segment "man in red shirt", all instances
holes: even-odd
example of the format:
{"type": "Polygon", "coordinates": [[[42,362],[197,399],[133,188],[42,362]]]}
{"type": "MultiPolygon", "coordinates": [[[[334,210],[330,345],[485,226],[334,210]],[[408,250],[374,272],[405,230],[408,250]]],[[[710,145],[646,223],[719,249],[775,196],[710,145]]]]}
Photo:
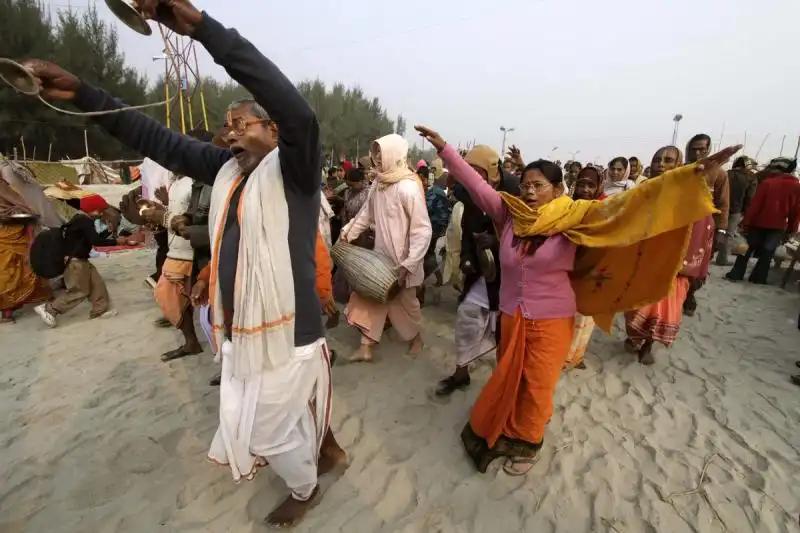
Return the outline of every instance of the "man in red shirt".
{"type": "Polygon", "coordinates": [[[759,185],[751,203],[744,216],[741,225],[749,246],[746,254],[738,256],[732,269],[725,276],[729,281],[743,281],[749,259],[755,254],[758,260],[749,277],[749,282],[757,284],[766,284],[773,256],[778,246],[798,230],[800,219],[800,181],[792,174],[797,166],[796,160],[785,158],[776,158],[771,161],[767,168],[768,177],[759,185]]]}

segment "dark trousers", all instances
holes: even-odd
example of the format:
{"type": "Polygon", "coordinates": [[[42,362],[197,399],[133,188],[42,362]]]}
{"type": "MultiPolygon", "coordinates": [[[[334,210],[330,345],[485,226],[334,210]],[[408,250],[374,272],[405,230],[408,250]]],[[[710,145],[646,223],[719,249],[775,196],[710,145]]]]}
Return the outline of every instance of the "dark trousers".
{"type": "Polygon", "coordinates": [[[154,238],[157,244],[156,261],[156,272],[151,276],[157,283],[161,275],[163,265],[166,259],[169,248],[168,233],[167,231],[161,231],[154,234],[154,238]]]}
{"type": "Polygon", "coordinates": [[[733,267],[726,277],[735,281],[743,280],[750,258],[754,256],[758,258],[757,262],[750,275],[749,282],[757,284],[766,284],[772,261],[776,250],[783,240],[784,231],[782,230],[760,228],[750,228],[747,233],[748,250],[745,254],[737,257],[733,267]]]}

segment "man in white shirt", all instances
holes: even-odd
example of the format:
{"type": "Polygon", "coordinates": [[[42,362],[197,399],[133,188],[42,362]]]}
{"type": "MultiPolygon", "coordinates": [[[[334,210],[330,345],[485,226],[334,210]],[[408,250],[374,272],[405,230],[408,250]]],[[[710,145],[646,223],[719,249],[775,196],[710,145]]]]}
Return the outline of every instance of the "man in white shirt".
{"type": "Polygon", "coordinates": [[[193,180],[188,177],[182,177],[171,184],[168,191],[169,201],[166,209],[157,204],[143,211],[143,216],[148,220],[160,219],[165,231],[168,249],[160,277],[155,288],[155,297],[166,320],[183,333],[185,343],[176,349],[164,353],[161,358],[164,362],[190,355],[202,353],[203,349],[196,335],[193,319],[193,308],[189,299],[194,252],[189,240],[178,234],[175,222],[179,222],[187,211],[191,197],[193,180]]]}

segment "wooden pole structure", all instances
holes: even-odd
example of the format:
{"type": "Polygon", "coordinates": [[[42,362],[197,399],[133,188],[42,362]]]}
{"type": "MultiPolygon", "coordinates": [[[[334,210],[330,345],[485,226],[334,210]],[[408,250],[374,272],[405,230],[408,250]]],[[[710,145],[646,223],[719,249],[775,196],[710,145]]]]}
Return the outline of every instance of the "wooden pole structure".
{"type": "Polygon", "coordinates": [[[89,157],[88,138],[87,130],[85,128],[84,130],[84,137],[85,151],[86,157],[89,157]]]}
{"type": "Polygon", "coordinates": [[[723,140],[726,127],[726,123],[723,123],[718,143],[716,150],[717,151],[721,150],[723,146],[723,140]]]}
{"type": "Polygon", "coordinates": [[[770,134],[768,133],[767,133],[761,143],[757,152],[756,153],[755,158],[757,162],[760,153],[763,148],[764,145],[770,134]]]}

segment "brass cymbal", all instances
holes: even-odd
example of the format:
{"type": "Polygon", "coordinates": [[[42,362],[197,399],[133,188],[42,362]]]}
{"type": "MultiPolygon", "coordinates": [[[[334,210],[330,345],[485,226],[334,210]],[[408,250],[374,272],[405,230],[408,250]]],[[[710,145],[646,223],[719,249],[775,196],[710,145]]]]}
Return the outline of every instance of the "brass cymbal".
{"type": "Polygon", "coordinates": [[[38,95],[41,89],[40,83],[37,79],[30,71],[20,64],[10,59],[4,58],[0,58],[0,79],[20,93],[32,96],[38,95]]]}
{"type": "Polygon", "coordinates": [[[152,30],[147,21],[140,12],[127,2],[123,0],[104,0],[110,11],[121,21],[130,28],[143,35],[148,36],[152,34],[152,30]]]}

